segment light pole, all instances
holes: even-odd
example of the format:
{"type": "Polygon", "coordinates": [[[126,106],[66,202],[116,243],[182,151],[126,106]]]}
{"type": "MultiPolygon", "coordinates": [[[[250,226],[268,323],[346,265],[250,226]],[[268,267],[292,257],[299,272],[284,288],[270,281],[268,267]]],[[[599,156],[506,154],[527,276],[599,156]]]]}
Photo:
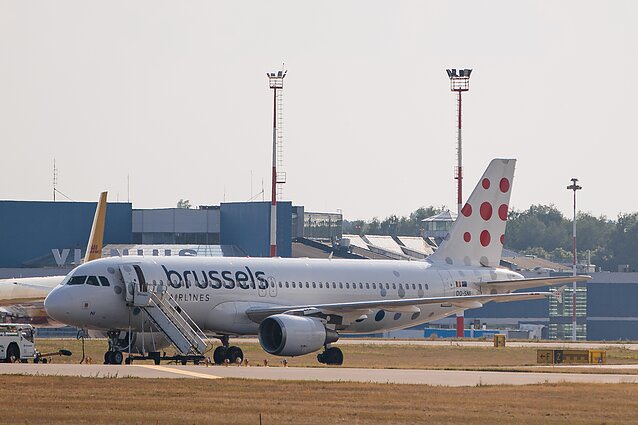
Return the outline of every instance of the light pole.
{"type": "MultiPolygon", "coordinates": [[[[455,178],[457,181],[457,211],[459,218],[461,215],[461,210],[463,205],[462,186],[463,173],[462,166],[462,92],[469,92],[469,79],[473,69],[458,69],[458,74],[456,69],[445,69],[450,80],[450,90],[457,93],[457,164],[455,172],[455,178]]],[[[460,338],[464,337],[464,312],[456,314],[456,336],[460,338]]]]}
{"type": "Polygon", "coordinates": [[[457,181],[457,212],[460,217],[462,206],[462,181],[463,177],[462,162],[462,92],[469,91],[469,79],[473,69],[459,69],[457,74],[457,69],[446,69],[447,74],[450,79],[450,90],[457,93],[457,164],[455,172],[455,178],[457,181]]]}
{"type": "MultiPolygon", "coordinates": [[[[573,191],[573,239],[572,243],[573,253],[573,276],[576,276],[577,272],[576,265],[577,261],[576,240],[576,220],[577,216],[576,209],[576,192],[582,189],[582,187],[578,185],[578,178],[571,178],[572,184],[566,188],[573,191]]],[[[573,293],[572,300],[572,340],[576,342],[576,327],[577,323],[576,316],[576,298],[577,282],[574,280],[572,289],[573,293]]]]}
{"type": "Polygon", "coordinates": [[[273,90],[273,118],[272,149],[271,205],[270,224],[270,249],[269,254],[271,258],[277,256],[277,202],[278,186],[282,185],[285,181],[285,173],[277,170],[278,165],[281,166],[282,160],[282,146],[283,142],[282,127],[283,122],[282,118],[283,107],[282,102],[283,80],[287,73],[286,69],[275,72],[267,73],[269,84],[269,88],[273,90]]]}

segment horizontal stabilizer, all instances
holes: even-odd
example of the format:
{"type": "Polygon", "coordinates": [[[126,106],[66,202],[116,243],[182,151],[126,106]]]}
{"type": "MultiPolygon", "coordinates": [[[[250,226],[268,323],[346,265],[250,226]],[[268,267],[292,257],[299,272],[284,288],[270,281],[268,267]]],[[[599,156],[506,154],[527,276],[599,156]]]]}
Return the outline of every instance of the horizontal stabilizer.
{"type": "Polygon", "coordinates": [[[574,282],[584,282],[592,279],[591,276],[585,275],[578,275],[576,276],[546,277],[538,278],[531,278],[510,280],[494,281],[480,284],[481,290],[485,294],[505,293],[521,289],[525,289],[543,286],[551,286],[574,282]]]}

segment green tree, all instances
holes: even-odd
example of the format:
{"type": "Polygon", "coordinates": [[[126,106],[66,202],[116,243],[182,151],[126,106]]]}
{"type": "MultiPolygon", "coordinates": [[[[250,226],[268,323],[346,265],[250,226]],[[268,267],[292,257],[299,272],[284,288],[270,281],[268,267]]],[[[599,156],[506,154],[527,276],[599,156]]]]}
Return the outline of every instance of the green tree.
{"type": "Polygon", "coordinates": [[[631,270],[638,270],[638,213],[631,214],[620,214],[616,223],[615,229],[612,231],[609,246],[613,256],[612,265],[616,266],[622,264],[628,264],[631,270]]]}

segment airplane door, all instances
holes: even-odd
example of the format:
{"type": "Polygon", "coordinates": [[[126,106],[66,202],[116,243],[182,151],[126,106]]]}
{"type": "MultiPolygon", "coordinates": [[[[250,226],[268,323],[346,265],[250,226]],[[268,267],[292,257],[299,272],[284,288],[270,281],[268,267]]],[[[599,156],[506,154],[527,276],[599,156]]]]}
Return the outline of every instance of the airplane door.
{"type": "Polygon", "coordinates": [[[455,282],[451,273],[451,272],[443,270],[444,271],[437,271],[442,280],[443,296],[454,296],[455,292],[455,282]]]}
{"type": "Polygon", "coordinates": [[[133,303],[134,299],[135,290],[138,283],[138,279],[137,275],[135,271],[131,266],[127,265],[120,265],[119,268],[125,285],[126,301],[128,303],[133,303]]]}
{"type": "Polygon", "coordinates": [[[277,295],[277,285],[274,277],[270,276],[272,277],[268,277],[267,282],[268,280],[269,295],[272,297],[276,297],[277,295]]]}
{"type": "Polygon", "coordinates": [[[149,302],[150,298],[148,283],[146,279],[140,266],[138,265],[133,265],[133,269],[138,277],[138,285],[135,286],[136,290],[134,296],[134,304],[137,306],[147,306],[149,302]]]}
{"type": "Polygon", "coordinates": [[[141,306],[146,306],[149,300],[148,285],[142,272],[141,268],[137,265],[129,266],[131,265],[121,265],[119,268],[123,278],[126,290],[126,302],[141,306]]]}

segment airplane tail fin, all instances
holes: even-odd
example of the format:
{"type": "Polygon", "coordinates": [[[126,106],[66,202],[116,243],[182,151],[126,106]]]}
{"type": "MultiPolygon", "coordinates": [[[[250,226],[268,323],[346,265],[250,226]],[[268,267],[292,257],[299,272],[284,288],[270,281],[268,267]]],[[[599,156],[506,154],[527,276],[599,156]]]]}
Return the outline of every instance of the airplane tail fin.
{"type": "Polygon", "coordinates": [[[95,259],[101,258],[103,245],[104,230],[107,202],[107,192],[101,192],[99,201],[97,205],[95,214],[84,260],[85,263],[95,259]]]}
{"type": "Polygon", "coordinates": [[[502,251],[516,159],[493,159],[462,209],[450,232],[437,251],[428,257],[430,261],[457,265],[494,267],[499,265],[502,251]]]}

